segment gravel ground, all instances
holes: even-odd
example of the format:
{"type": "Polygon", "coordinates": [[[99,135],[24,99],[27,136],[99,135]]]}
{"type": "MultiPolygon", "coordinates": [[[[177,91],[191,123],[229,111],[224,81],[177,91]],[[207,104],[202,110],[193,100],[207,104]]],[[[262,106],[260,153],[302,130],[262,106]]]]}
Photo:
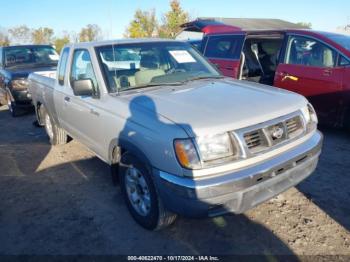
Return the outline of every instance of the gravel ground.
{"type": "Polygon", "coordinates": [[[319,166],[314,174],[298,186],[242,215],[228,215],[215,218],[199,220],[180,218],[168,229],[158,232],[149,232],[138,226],[129,215],[125,206],[119,189],[112,185],[108,166],[75,141],[63,146],[51,147],[43,129],[33,126],[34,115],[30,114],[16,118],[11,118],[5,106],[0,108],[0,254],[16,255],[21,254],[41,255],[45,254],[58,255],[144,254],[194,254],[262,254],[268,256],[283,254],[308,255],[350,255],[350,134],[333,130],[323,130],[325,137],[324,149],[319,166]]]}

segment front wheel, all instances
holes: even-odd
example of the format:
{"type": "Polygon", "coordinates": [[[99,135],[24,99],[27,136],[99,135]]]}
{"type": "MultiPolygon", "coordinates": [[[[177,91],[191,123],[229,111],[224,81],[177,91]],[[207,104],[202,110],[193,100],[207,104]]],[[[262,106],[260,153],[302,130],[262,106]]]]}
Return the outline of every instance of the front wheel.
{"type": "Polygon", "coordinates": [[[42,115],[44,119],[44,124],[46,132],[49,138],[51,144],[54,145],[66,144],[68,140],[68,136],[64,130],[56,125],[52,120],[50,116],[45,109],[46,108],[42,108],[42,115]]]}
{"type": "Polygon", "coordinates": [[[119,166],[120,183],[122,192],[128,208],[131,214],[136,221],[138,223],[143,227],[149,230],[159,230],[168,226],[174,222],[176,218],[176,215],[165,209],[165,208],[157,192],[150,174],[149,170],[144,163],[143,163],[134,156],[128,153],[123,153],[119,166]]]}

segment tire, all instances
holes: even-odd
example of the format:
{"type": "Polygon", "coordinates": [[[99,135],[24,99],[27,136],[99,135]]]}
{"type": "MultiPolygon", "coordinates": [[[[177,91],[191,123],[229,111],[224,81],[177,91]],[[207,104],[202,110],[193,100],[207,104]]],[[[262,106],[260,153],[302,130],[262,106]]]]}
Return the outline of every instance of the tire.
{"type": "Polygon", "coordinates": [[[149,169],[146,165],[139,160],[133,155],[126,152],[122,156],[119,166],[119,170],[121,190],[125,201],[130,213],[137,223],[148,230],[159,230],[172,224],[175,220],[177,216],[166,209],[163,204],[154,185],[149,169]],[[137,202],[136,195],[139,197],[137,202]],[[135,201],[132,200],[133,197],[135,201]],[[133,177],[133,179],[129,178],[133,177]]]}
{"type": "Polygon", "coordinates": [[[44,118],[44,126],[47,134],[52,145],[62,145],[67,143],[68,141],[68,136],[66,132],[61,128],[56,125],[47,112],[43,106],[42,109],[42,115],[44,118]]]}

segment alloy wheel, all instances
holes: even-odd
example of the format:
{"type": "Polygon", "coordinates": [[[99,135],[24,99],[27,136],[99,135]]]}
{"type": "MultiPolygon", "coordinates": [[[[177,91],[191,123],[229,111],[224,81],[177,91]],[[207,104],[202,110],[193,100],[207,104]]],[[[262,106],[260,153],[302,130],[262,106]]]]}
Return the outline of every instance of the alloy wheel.
{"type": "Polygon", "coordinates": [[[149,188],[146,181],[141,172],[137,169],[133,167],[129,167],[126,172],[125,182],[126,190],[129,200],[135,210],[138,214],[142,216],[146,216],[149,214],[151,206],[151,197],[150,193],[149,188]]]}

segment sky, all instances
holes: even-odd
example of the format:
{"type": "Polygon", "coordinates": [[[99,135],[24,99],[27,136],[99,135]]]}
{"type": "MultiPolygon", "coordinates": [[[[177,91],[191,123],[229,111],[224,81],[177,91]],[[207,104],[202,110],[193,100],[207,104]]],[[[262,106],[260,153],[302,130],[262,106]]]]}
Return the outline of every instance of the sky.
{"type": "MultiPolygon", "coordinates": [[[[49,27],[54,29],[56,35],[61,36],[63,31],[72,32],[79,32],[81,28],[88,24],[98,24],[101,28],[103,32],[104,38],[118,38],[122,37],[125,30],[131,20],[136,9],[149,10],[155,8],[158,17],[161,18],[162,14],[169,10],[169,0],[134,0],[130,1],[114,0],[61,0],[57,1],[49,0],[0,0],[0,8],[1,12],[0,23],[0,28],[5,29],[24,24],[31,28],[45,27],[49,27]]],[[[276,0],[245,0],[241,1],[235,0],[182,0],[181,4],[184,10],[188,11],[192,18],[201,17],[223,17],[246,18],[276,18],[294,22],[311,22],[314,29],[318,30],[333,31],[339,26],[350,24],[350,0],[284,0],[280,1],[276,0]]]]}

